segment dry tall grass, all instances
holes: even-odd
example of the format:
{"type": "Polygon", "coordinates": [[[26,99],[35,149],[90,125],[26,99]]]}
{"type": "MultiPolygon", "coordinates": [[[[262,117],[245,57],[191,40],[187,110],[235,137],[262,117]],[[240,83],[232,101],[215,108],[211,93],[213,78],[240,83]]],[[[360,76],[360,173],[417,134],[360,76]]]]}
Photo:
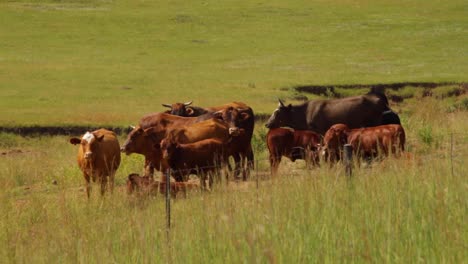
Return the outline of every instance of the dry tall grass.
{"type": "MultiPolygon", "coordinates": [[[[466,164],[468,136],[467,112],[445,113],[443,104],[431,99],[402,105],[402,120],[407,131],[409,152],[400,158],[391,158],[355,169],[352,180],[345,179],[343,168],[323,166],[312,170],[305,170],[304,162],[281,162],[279,176],[274,179],[262,177],[256,189],[255,172],[251,181],[217,186],[212,193],[191,192],[187,199],[178,199],[172,202],[172,226],[169,238],[166,237],[164,200],[161,196],[140,200],[126,195],[123,185],[127,174],[141,171],[142,158],[137,156],[124,157],[116,178],[118,187],[114,193],[101,198],[96,184],[89,202],[83,189],[84,181],[75,161],[76,149],[63,137],[22,138],[4,134],[0,136],[1,152],[7,153],[0,157],[0,232],[0,262],[67,263],[160,263],[223,263],[256,262],[285,263],[361,262],[427,262],[464,263],[468,257],[466,252],[467,236],[466,228],[467,206],[466,164]],[[450,132],[454,132],[452,151],[450,132]]],[[[264,175],[268,172],[267,160],[260,158],[259,174],[264,175]]],[[[266,157],[262,151],[256,157],[266,157]]]]}

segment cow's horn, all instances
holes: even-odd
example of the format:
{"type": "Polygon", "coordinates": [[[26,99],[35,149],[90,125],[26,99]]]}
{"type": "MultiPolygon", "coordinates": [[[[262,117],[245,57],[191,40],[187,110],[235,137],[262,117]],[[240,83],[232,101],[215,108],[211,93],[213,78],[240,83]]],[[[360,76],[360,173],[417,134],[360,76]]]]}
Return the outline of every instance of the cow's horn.
{"type": "Polygon", "coordinates": [[[185,106],[188,106],[192,104],[194,102],[192,101],[184,103],[185,106]]]}
{"type": "Polygon", "coordinates": [[[170,108],[172,108],[172,106],[168,104],[162,104],[162,106],[170,108]]]}
{"type": "Polygon", "coordinates": [[[132,130],[136,128],[135,126],[131,125],[128,126],[132,129],[132,130]]]}
{"type": "Polygon", "coordinates": [[[278,98],[278,99],[280,106],[284,107],[284,103],[281,101],[282,100],[278,98]]]}

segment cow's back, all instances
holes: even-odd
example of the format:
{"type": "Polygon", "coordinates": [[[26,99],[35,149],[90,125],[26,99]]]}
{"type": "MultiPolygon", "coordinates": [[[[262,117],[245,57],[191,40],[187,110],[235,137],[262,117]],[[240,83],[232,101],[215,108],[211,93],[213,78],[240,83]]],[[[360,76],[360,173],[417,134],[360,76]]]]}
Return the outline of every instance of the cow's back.
{"type": "Polygon", "coordinates": [[[98,153],[93,157],[94,161],[94,166],[101,171],[105,172],[106,174],[115,171],[119,167],[121,159],[120,154],[120,148],[118,140],[114,132],[104,129],[100,129],[93,132],[99,135],[104,135],[104,138],[99,142],[98,147],[98,153]]]}
{"type": "Polygon", "coordinates": [[[319,145],[321,141],[321,137],[319,134],[312,131],[306,130],[295,130],[294,133],[294,145],[304,147],[304,148],[317,145],[318,143],[319,145]]]}
{"type": "Polygon", "coordinates": [[[294,142],[294,132],[292,129],[280,128],[276,128],[274,129],[270,129],[267,134],[267,146],[271,155],[287,155],[291,150],[293,146],[294,142]]]}
{"type": "Polygon", "coordinates": [[[340,99],[310,101],[307,106],[306,120],[308,128],[323,135],[333,124],[342,123],[348,125],[348,127],[353,128],[375,126],[381,124],[382,120],[382,113],[389,109],[388,106],[382,98],[373,94],[349,97],[340,99]]]}
{"type": "Polygon", "coordinates": [[[232,102],[219,106],[210,107],[204,108],[207,110],[211,112],[214,112],[226,109],[230,107],[237,108],[246,108],[249,106],[242,102],[232,102]]]}
{"type": "Polygon", "coordinates": [[[178,128],[175,128],[169,131],[168,132],[168,136],[173,138],[176,142],[181,143],[191,143],[202,140],[210,138],[214,138],[226,142],[229,138],[229,132],[227,124],[220,120],[216,119],[210,119],[208,120],[178,128]]]}
{"type": "Polygon", "coordinates": [[[390,152],[395,152],[397,148],[403,151],[406,139],[404,130],[401,125],[393,124],[383,125],[374,127],[370,127],[361,129],[355,129],[351,130],[348,136],[348,142],[354,147],[352,148],[358,149],[362,152],[371,153],[377,153],[379,148],[386,153],[390,152]]]}

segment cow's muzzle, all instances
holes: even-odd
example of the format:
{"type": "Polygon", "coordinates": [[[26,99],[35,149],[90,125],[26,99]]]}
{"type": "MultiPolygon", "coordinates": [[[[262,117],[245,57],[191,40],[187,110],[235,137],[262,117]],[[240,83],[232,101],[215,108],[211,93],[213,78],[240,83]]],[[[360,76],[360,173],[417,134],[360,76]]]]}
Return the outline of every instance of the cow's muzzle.
{"type": "Polygon", "coordinates": [[[92,157],[92,152],[85,152],[84,154],[84,158],[87,159],[91,159],[92,157]]]}
{"type": "Polygon", "coordinates": [[[234,136],[238,136],[240,133],[240,129],[236,127],[234,128],[229,128],[229,135],[234,136]]]}

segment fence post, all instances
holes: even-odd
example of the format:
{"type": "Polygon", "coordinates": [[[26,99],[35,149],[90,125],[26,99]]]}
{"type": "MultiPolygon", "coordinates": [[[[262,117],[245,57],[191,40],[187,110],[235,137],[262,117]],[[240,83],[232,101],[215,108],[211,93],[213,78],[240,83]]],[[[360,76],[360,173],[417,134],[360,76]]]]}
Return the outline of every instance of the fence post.
{"type": "Polygon", "coordinates": [[[165,178],[166,184],[165,188],[166,206],[166,221],[167,219],[166,227],[166,231],[169,238],[169,232],[171,225],[171,217],[170,198],[170,169],[167,169],[166,172],[165,178]]]}
{"type": "Polygon", "coordinates": [[[345,170],[345,174],[347,177],[351,177],[352,175],[352,146],[349,144],[345,144],[344,147],[344,158],[345,170]]]}

